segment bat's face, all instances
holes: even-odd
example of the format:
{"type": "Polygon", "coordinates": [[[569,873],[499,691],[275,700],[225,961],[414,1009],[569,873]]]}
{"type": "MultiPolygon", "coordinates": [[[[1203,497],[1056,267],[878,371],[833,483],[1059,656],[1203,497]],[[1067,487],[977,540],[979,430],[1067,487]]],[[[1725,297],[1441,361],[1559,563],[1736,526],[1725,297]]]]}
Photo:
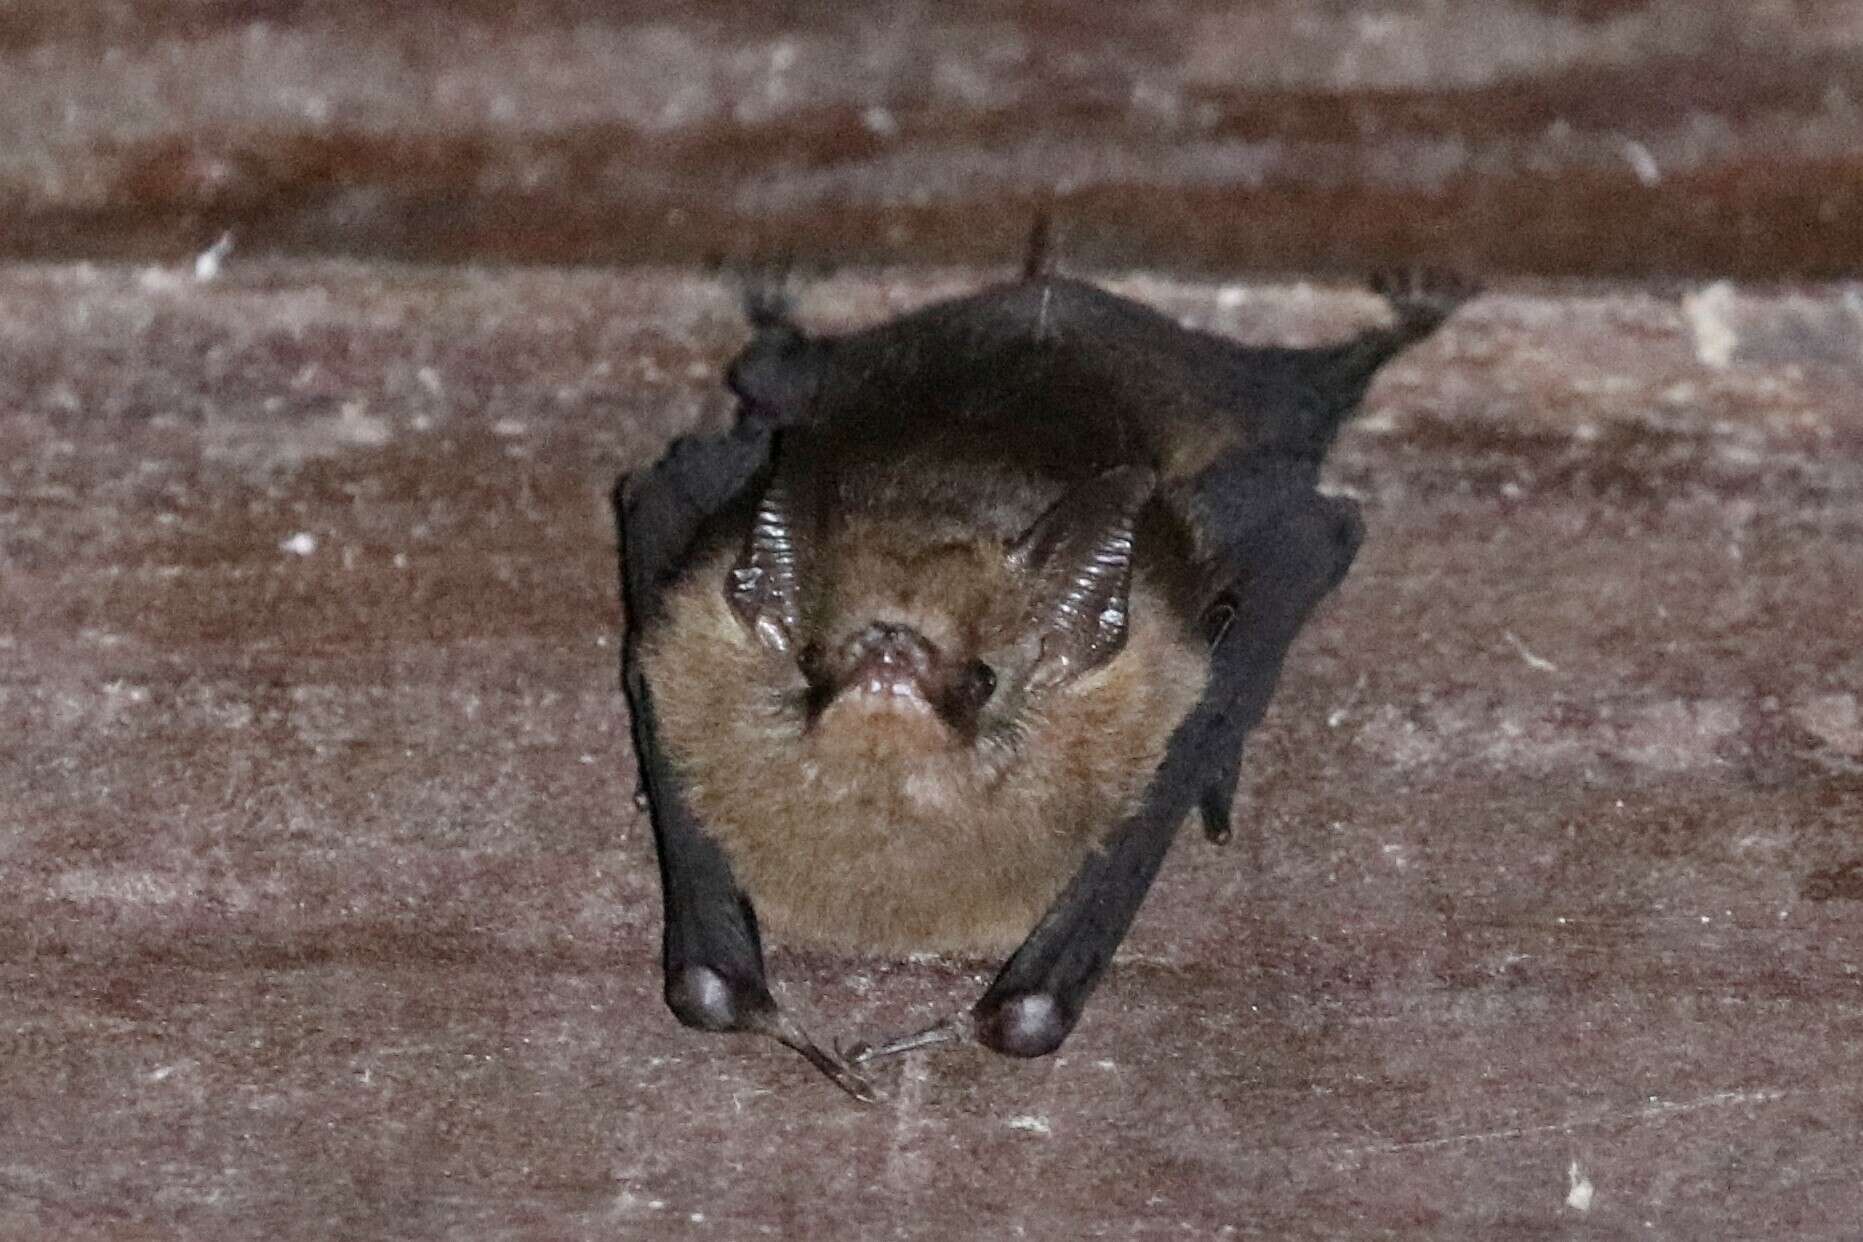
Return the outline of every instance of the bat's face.
{"type": "Polygon", "coordinates": [[[955,780],[986,780],[997,774],[1016,747],[1018,723],[1030,708],[1042,638],[1030,619],[1037,606],[1029,585],[1004,546],[976,540],[928,545],[910,531],[875,526],[846,541],[819,562],[818,592],[793,659],[803,685],[794,722],[813,750],[911,766],[922,776],[941,769],[955,780]]]}
{"type": "Polygon", "coordinates": [[[1098,834],[1110,828],[1151,776],[1172,730],[1202,690],[1203,654],[1187,646],[1171,613],[1132,572],[1133,521],[1150,492],[1150,476],[1134,470],[1107,477],[1063,499],[1019,538],[929,537],[920,522],[864,515],[836,522],[831,540],[792,523],[783,493],[773,490],[734,562],[713,561],[685,584],[648,656],[671,756],[688,772],[694,806],[726,847],[742,882],[776,923],[866,947],[958,947],[1001,943],[1021,935],[1098,834]]]}

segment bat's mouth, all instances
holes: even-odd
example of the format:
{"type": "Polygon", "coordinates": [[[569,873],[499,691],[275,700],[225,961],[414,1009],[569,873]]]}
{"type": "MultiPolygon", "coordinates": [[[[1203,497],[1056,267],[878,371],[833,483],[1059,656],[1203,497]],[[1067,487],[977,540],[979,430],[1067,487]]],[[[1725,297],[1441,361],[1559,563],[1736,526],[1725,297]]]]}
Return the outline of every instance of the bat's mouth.
{"type": "Polygon", "coordinates": [[[836,699],[851,699],[863,702],[872,710],[898,710],[919,713],[931,712],[932,707],[922,688],[915,678],[890,676],[884,673],[877,673],[846,687],[836,699]]]}
{"type": "Polygon", "coordinates": [[[874,622],[847,639],[829,659],[816,661],[818,666],[811,679],[818,687],[819,716],[846,708],[869,713],[894,713],[915,716],[937,716],[931,691],[938,655],[935,647],[913,628],[896,623],[874,622]]]}

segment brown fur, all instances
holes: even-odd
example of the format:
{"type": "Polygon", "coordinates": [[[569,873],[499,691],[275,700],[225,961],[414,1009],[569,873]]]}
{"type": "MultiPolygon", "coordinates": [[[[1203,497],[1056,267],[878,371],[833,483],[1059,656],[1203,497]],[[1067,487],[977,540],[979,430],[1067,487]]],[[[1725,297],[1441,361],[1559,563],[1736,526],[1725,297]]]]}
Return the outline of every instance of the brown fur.
{"type": "MultiPolygon", "coordinates": [[[[837,701],[810,726],[802,706],[804,681],[794,659],[758,642],[729,606],[721,587],[735,555],[727,549],[699,561],[672,593],[665,616],[644,645],[645,667],[658,704],[661,734],[702,822],[721,844],[764,921],[787,936],[866,951],[1002,950],[1018,944],[1085,857],[1135,804],[1163,755],[1168,737],[1199,698],[1207,672],[1207,657],[1155,583],[1138,574],[1132,586],[1130,636],[1118,656],[1076,680],[1015,699],[1012,722],[974,740],[954,735],[935,716],[837,701]]],[[[834,544],[833,577],[843,585],[829,614],[813,622],[826,642],[873,618],[906,622],[939,646],[991,658],[992,645],[1015,642],[1028,602],[995,537],[928,539],[921,521],[888,521],[870,512],[848,520],[834,544]]]]}

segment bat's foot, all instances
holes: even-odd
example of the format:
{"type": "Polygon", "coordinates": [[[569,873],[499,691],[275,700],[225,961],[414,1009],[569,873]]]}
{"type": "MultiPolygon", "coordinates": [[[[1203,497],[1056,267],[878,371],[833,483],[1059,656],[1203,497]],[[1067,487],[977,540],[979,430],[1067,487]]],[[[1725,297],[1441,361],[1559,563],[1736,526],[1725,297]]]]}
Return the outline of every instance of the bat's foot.
{"type": "Polygon", "coordinates": [[[777,273],[766,273],[749,279],[744,290],[744,312],[754,331],[751,339],[727,367],[726,384],[746,404],[746,416],[787,424],[800,420],[812,402],[826,364],[825,346],[807,336],[793,320],[793,304],[786,285],[786,268],[777,273]]]}
{"type": "Polygon", "coordinates": [[[844,1059],[856,1066],[918,1050],[974,1042],[976,1038],[976,1020],[969,1011],[964,1011],[925,1029],[878,1044],[858,1042],[843,1050],[844,1059]]]}
{"type": "Polygon", "coordinates": [[[688,965],[669,973],[665,999],[675,1015],[685,1025],[707,1031],[755,1034],[775,1040],[807,1059],[816,1069],[857,1100],[870,1103],[883,1099],[881,1093],[843,1058],[822,1048],[794,1018],[780,1008],[765,988],[732,984],[721,973],[706,966],[688,965]]]}
{"type": "Polygon", "coordinates": [[[773,1027],[759,1032],[777,1040],[803,1056],[819,1071],[856,1100],[865,1103],[878,1103],[886,1097],[844,1058],[821,1047],[799,1025],[779,1010],[773,1016],[776,1020],[773,1027]]]}
{"type": "Polygon", "coordinates": [[[1069,1014],[1054,996],[1040,990],[1012,994],[997,1000],[987,996],[975,1008],[956,1014],[925,1029],[878,1044],[856,1043],[843,1050],[845,1059],[854,1066],[863,1066],[877,1060],[919,1050],[974,1043],[1006,1056],[1034,1059],[1054,1052],[1068,1037],[1078,1013],[1069,1014]]]}
{"type": "Polygon", "coordinates": [[[988,995],[972,1009],[956,1014],[920,1031],[876,1045],[857,1043],[844,1050],[845,1059],[855,1066],[913,1051],[974,1043],[1004,1055],[1021,1058],[1035,1058],[1051,1054],[1065,1041],[1078,1014],[1065,1010],[1055,996],[1042,991],[1024,991],[997,998],[988,995]]]}
{"type": "Polygon", "coordinates": [[[1408,335],[1420,337],[1433,331],[1462,305],[1481,291],[1479,282],[1463,274],[1439,268],[1414,267],[1380,272],[1373,275],[1370,283],[1373,290],[1384,298],[1408,335]]]}
{"type": "Polygon", "coordinates": [[[756,268],[743,277],[742,303],[745,316],[751,325],[760,332],[772,329],[796,330],[793,321],[794,305],[790,290],[791,259],[786,256],[776,261],[756,268]]]}

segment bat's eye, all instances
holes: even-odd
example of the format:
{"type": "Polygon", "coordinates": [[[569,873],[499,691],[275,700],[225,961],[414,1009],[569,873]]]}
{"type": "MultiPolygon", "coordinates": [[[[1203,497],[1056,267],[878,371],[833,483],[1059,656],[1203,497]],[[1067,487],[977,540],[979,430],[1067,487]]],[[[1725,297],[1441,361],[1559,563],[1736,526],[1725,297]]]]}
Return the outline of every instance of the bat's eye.
{"type": "Polygon", "coordinates": [[[994,692],[997,682],[996,674],[990,665],[981,660],[973,660],[967,671],[968,688],[973,702],[979,705],[986,703],[994,692]]]}

